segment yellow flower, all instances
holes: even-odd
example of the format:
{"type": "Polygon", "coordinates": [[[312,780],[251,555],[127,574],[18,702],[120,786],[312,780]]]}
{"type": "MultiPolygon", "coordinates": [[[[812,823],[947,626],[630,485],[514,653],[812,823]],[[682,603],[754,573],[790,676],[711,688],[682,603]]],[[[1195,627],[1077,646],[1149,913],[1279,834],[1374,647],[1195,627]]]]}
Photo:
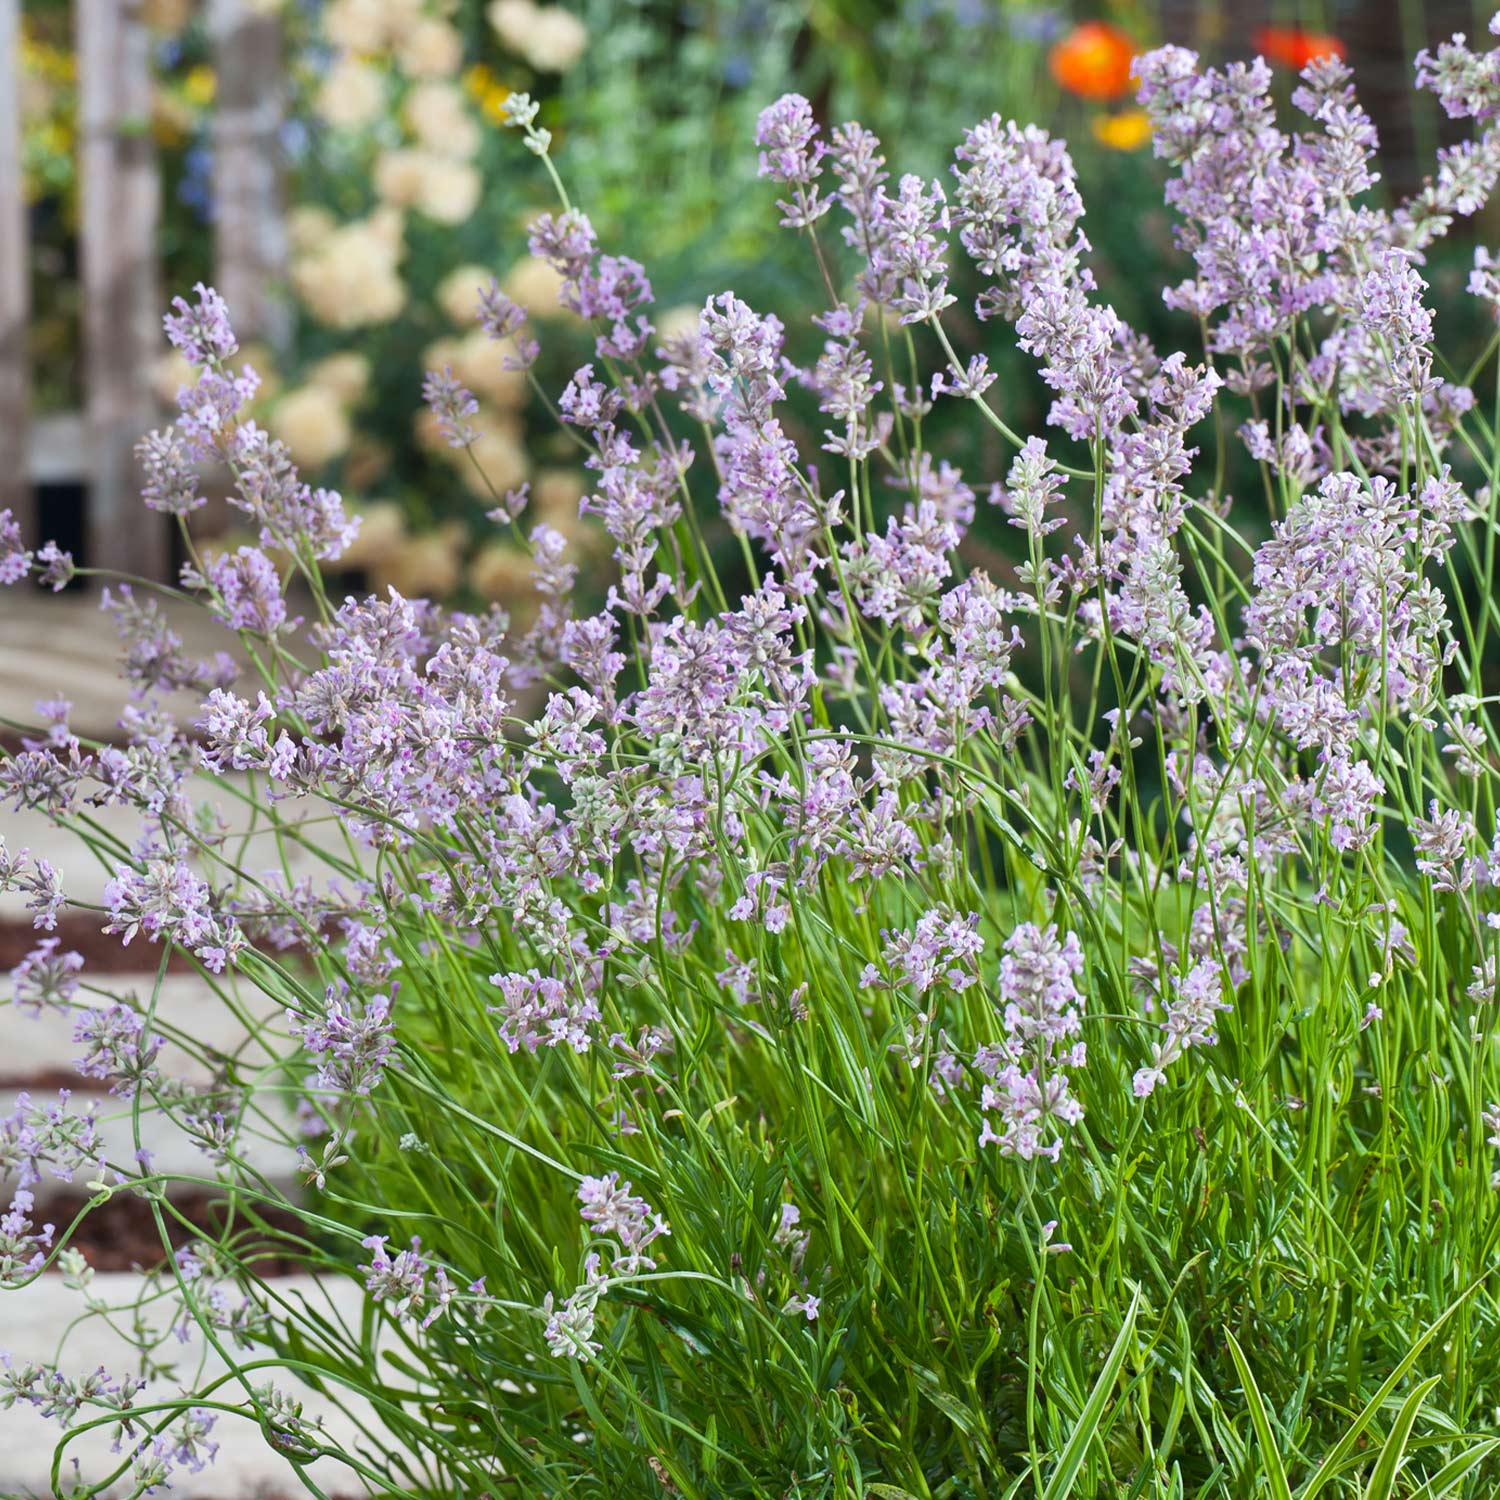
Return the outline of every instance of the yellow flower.
{"type": "Polygon", "coordinates": [[[467,92],[476,100],[483,116],[493,124],[504,124],[504,104],[512,91],[499,81],[486,64],[475,64],[465,71],[463,81],[467,92]]]}
{"type": "Polygon", "coordinates": [[[39,149],[49,155],[63,156],[72,152],[74,145],[73,137],[66,120],[52,119],[43,122],[35,127],[34,138],[39,149]]]}
{"type": "Polygon", "coordinates": [[[1127,110],[1112,114],[1096,114],[1091,121],[1093,134],[1098,141],[1109,149],[1121,151],[1134,151],[1146,145],[1151,140],[1152,130],[1148,115],[1143,110],[1127,110]]]}
{"type": "Polygon", "coordinates": [[[185,140],[193,122],[193,109],[183,99],[157,87],[153,92],[151,124],[152,137],[159,144],[170,148],[179,145],[185,140]]]}
{"type": "Polygon", "coordinates": [[[34,36],[23,20],[20,50],[22,70],[57,84],[75,82],[76,68],[72,53],[34,36]]]}
{"type": "Polygon", "coordinates": [[[200,107],[208,105],[214,100],[216,89],[216,77],[213,69],[207,65],[199,64],[190,69],[183,82],[182,89],[185,96],[191,103],[200,107]]]}

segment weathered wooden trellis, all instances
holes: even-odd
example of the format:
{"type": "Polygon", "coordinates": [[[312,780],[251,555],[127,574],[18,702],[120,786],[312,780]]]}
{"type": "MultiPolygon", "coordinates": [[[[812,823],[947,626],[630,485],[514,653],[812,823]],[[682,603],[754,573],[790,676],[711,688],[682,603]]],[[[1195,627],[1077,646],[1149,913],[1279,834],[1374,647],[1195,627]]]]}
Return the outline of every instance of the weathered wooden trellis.
{"type": "MultiPolygon", "coordinates": [[[[77,419],[50,423],[52,442],[42,443],[31,417],[31,378],[27,340],[30,269],[21,147],[20,0],[0,0],[0,507],[11,507],[29,540],[45,530],[34,481],[72,460],[85,496],[85,553],[91,563],[147,576],[163,577],[169,565],[169,531],[139,505],[134,443],[159,418],[148,373],[163,349],[160,328],[163,297],[158,254],[162,191],[151,135],[151,39],[137,0],[73,0],[78,78],[83,410],[77,419]]],[[[284,102],[278,24],[245,0],[208,0],[218,85],[214,132],[215,274],[244,336],[283,342],[286,316],[278,295],[284,272],[285,244],[279,192],[278,141],[284,102]]]]}

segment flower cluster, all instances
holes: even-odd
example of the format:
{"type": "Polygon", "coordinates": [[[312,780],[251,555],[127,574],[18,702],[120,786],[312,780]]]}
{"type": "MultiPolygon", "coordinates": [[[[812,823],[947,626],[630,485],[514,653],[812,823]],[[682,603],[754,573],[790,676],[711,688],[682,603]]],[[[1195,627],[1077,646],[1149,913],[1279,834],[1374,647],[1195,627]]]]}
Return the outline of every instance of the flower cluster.
{"type": "Polygon", "coordinates": [[[1084,968],[1083,951],[1075,934],[1068,932],[1060,941],[1054,925],[1044,930],[1029,922],[1018,927],[1007,941],[1000,969],[999,994],[1003,1007],[1004,1041],[982,1051],[975,1064],[987,1079],[982,1100],[985,1111],[996,1111],[999,1130],[986,1115],[979,1144],[996,1143],[1002,1152],[1029,1159],[1043,1154],[1057,1161],[1063,1144],[1060,1127],[1080,1121],[1084,1110],[1072,1092],[1068,1068],[1083,1068],[1088,1060],[1084,1042],[1075,1040],[1081,1031],[1084,1000],[1074,981],[1084,968]]]}
{"type": "Polygon", "coordinates": [[[577,1191],[581,1218],[597,1237],[610,1237],[618,1243],[607,1247],[611,1258],[607,1264],[600,1250],[593,1250],[585,1257],[583,1281],[560,1305],[549,1291],[540,1309],[547,1346],[554,1356],[590,1360],[603,1348],[595,1338],[598,1305],[613,1281],[655,1269],[656,1261],[643,1251],[658,1238],[671,1232],[664,1218],[631,1192],[631,1183],[620,1183],[618,1171],[599,1177],[583,1177],[577,1191]]]}

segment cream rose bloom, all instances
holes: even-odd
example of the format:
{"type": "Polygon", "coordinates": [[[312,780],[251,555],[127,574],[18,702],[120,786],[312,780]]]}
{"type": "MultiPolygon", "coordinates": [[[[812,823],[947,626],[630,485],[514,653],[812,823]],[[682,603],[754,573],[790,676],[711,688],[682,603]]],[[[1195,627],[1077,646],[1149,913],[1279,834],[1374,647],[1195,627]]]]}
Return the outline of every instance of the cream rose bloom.
{"type": "Polygon", "coordinates": [[[376,163],[374,179],[376,191],[386,204],[401,208],[416,208],[439,223],[454,225],[467,221],[477,205],[481,188],[479,173],[466,163],[451,160],[420,148],[402,148],[384,152],[376,163]]]}
{"type": "Polygon", "coordinates": [[[501,43],[509,50],[520,53],[524,44],[527,28],[537,10],[533,0],[493,0],[486,10],[486,17],[501,43]]]}
{"type": "Polygon", "coordinates": [[[444,277],[437,289],[436,300],[445,314],[454,324],[465,327],[473,325],[478,315],[482,293],[488,289],[494,279],[492,273],[479,264],[467,264],[457,268],[444,277]]]}
{"type": "Polygon", "coordinates": [[[455,375],[481,399],[498,408],[509,409],[524,405],[527,393],[526,377],[521,371],[506,368],[506,360],[514,353],[508,341],[503,343],[490,338],[481,330],[476,330],[453,349],[451,362],[455,375]]]}
{"type": "Polygon", "coordinates": [[[414,24],[398,42],[395,54],[398,66],[412,79],[441,79],[455,76],[462,63],[462,37],[447,21],[428,16],[414,24]]]}
{"type": "Polygon", "coordinates": [[[663,311],[655,319],[657,341],[663,343],[689,333],[694,333],[699,329],[701,318],[701,308],[693,305],[677,305],[663,311]]]}
{"type": "Polygon", "coordinates": [[[324,36],[333,46],[348,52],[369,53],[380,50],[388,43],[388,33],[385,0],[332,0],[324,10],[323,21],[324,36]]]}
{"type": "Polygon", "coordinates": [[[478,171],[467,163],[435,158],[424,177],[422,194],[417,205],[420,211],[439,223],[452,226],[466,222],[473,214],[479,202],[482,184],[478,171]]]}
{"type": "Polygon", "coordinates": [[[450,7],[429,5],[428,0],[383,0],[385,12],[387,35],[390,42],[395,43],[407,36],[421,23],[430,11],[445,10],[450,7]]]}
{"type": "Polygon", "coordinates": [[[479,128],[460,90],[448,82],[424,82],[412,89],[403,108],[407,125],[423,146],[453,159],[467,159],[477,151],[480,138],[479,128]]]}
{"type": "Polygon", "coordinates": [[[478,595],[491,602],[510,605],[524,598],[531,590],[530,559],[517,545],[504,541],[494,541],[487,544],[476,554],[468,570],[469,587],[478,595]]]}
{"type": "Polygon", "coordinates": [[[340,128],[353,129],[369,124],[380,115],[384,102],[384,81],[378,69],[353,57],[345,57],[336,62],[325,78],[318,92],[315,107],[325,121],[340,128]]]}
{"type": "Polygon", "coordinates": [[[384,501],[370,504],[358,512],[361,523],[354,542],[340,555],[340,565],[351,568],[374,568],[388,561],[402,546],[406,537],[404,513],[395,502],[384,501]]]}
{"type": "Polygon", "coordinates": [[[411,208],[417,204],[422,195],[424,176],[432,159],[429,153],[416,148],[407,147],[388,150],[381,153],[376,162],[374,172],[374,189],[384,203],[400,208],[411,208]]]}
{"type": "Polygon", "coordinates": [[[579,59],[588,43],[588,29],[571,11],[555,5],[534,5],[531,0],[494,0],[484,14],[502,45],[524,58],[532,67],[548,74],[565,74],[579,59]]]}
{"type": "Polygon", "coordinates": [[[384,322],[395,316],[405,304],[406,289],[397,269],[401,249],[398,218],[377,214],[367,220],[344,224],[323,237],[316,246],[294,259],[291,276],[294,289],[319,322],[338,328],[354,328],[384,322]],[[398,232],[390,232],[393,221],[398,232]]]}
{"type": "Polygon", "coordinates": [[[533,4],[533,0],[494,0],[485,12],[490,24],[503,45],[539,71],[566,72],[576,63],[587,45],[588,33],[582,21],[561,6],[533,4]]]}
{"type": "Polygon", "coordinates": [[[284,443],[299,467],[318,470],[347,450],[352,435],[349,421],[342,404],[332,392],[318,385],[309,385],[287,393],[276,403],[270,424],[271,432],[284,443]]]}
{"type": "Polygon", "coordinates": [[[548,523],[567,533],[566,523],[570,518],[576,527],[580,520],[579,504],[588,490],[588,483],[582,471],[574,469],[548,468],[538,472],[533,482],[532,497],[536,509],[548,523]]]}
{"type": "Polygon", "coordinates": [[[401,210],[393,206],[383,205],[374,210],[365,221],[368,231],[393,260],[399,260],[404,247],[404,220],[401,210]]]}
{"type": "Polygon", "coordinates": [[[346,351],[328,356],[314,364],[308,375],[309,383],[317,385],[330,392],[345,406],[351,406],[361,398],[368,386],[371,370],[369,359],[358,352],[346,351]]]}
{"type": "Polygon", "coordinates": [[[292,209],[287,216],[287,230],[290,247],[294,253],[303,254],[316,250],[324,239],[337,229],[337,220],[328,210],[319,205],[302,205],[292,209]]]}
{"type": "Polygon", "coordinates": [[[462,577],[461,553],[465,530],[460,522],[451,522],[433,531],[407,539],[400,547],[381,560],[373,570],[380,592],[389,584],[407,597],[441,597],[452,593],[462,577]]]}
{"type": "Polygon", "coordinates": [[[529,256],[517,262],[501,281],[501,290],[533,318],[553,318],[573,315],[559,305],[558,295],[563,283],[561,275],[544,261],[529,256]]]}
{"type": "MultiPolygon", "coordinates": [[[[413,433],[418,446],[424,451],[435,456],[448,456],[455,451],[461,455],[461,450],[451,450],[440,429],[438,416],[424,405],[415,412],[413,419],[413,433]]],[[[427,368],[442,368],[441,366],[427,368]]]]}
{"type": "Polygon", "coordinates": [[[423,371],[441,371],[446,368],[455,368],[460,357],[461,341],[455,336],[444,336],[431,342],[423,349],[421,358],[423,371]]]}
{"type": "Polygon", "coordinates": [[[530,31],[525,55],[528,62],[537,70],[561,73],[569,71],[581,57],[587,45],[588,33],[582,21],[561,6],[543,6],[537,8],[530,31]]]}
{"type": "Polygon", "coordinates": [[[248,364],[255,371],[260,381],[257,393],[258,400],[265,401],[276,397],[283,387],[283,382],[276,366],[274,353],[267,343],[252,340],[243,345],[236,360],[248,364]]]}
{"type": "Polygon", "coordinates": [[[165,406],[175,406],[179,390],[195,384],[196,374],[194,368],[180,351],[173,349],[154,359],[150,369],[150,385],[159,402],[165,406]]]}
{"type": "Polygon", "coordinates": [[[466,489],[476,498],[488,504],[493,504],[492,491],[501,496],[520,485],[528,477],[529,463],[517,429],[514,425],[495,420],[493,414],[481,412],[476,420],[479,430],[479,437],[469,450],[448,450],[460,462],[457,471],[466,489]]]}

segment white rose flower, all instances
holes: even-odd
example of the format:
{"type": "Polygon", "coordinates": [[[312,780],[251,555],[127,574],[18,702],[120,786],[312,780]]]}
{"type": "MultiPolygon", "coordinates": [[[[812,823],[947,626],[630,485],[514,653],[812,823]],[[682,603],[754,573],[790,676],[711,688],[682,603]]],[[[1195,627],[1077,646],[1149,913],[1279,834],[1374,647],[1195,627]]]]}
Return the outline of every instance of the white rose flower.
{"type": "Polygon", "coordinates": [[[284,443],[300,468],[319,469],[348,449],[352,434],[348,418],[342,405],[332,392],[320,385],[309,385],[285,394],[276,404],[270,424],[271,432],[284,443]]]}
{"type": "Polygon", "coordinates": [[[384,81],[378,69],[367,63],[347,56],[335,64],[326,76],[318,92],[315,107],[325,121],[340,128],[355,129],[367,125],[379,116],[384,104],[384,81]]]}

